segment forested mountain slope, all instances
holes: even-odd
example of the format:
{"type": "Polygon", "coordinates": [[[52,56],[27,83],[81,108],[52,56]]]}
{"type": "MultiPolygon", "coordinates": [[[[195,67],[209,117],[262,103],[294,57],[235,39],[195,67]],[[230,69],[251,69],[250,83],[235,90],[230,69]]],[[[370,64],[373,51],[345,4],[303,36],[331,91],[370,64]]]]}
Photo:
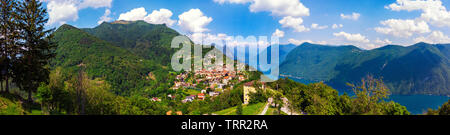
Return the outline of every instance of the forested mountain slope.
{"type": "Polygon", "coordinates": [[[351,83],[360,81],[364,76],[371,75],[383,79],[390,88],[393,93],[402,94],[425,94],[446,95],[450,95],[450,79],[449,44],[439,44],[435,45],[423,43],[419,43],[408,47],[390,45],[380,48],[372,50],[362,50],[352,46],[328,46],[305,43],[289,53],[284,63],[280,65],[281,73],[285,75],[290,75],[307,80],[318,81],[324,81],[333,86],[340,88],[344,87],[346,83],[351,83]]]}

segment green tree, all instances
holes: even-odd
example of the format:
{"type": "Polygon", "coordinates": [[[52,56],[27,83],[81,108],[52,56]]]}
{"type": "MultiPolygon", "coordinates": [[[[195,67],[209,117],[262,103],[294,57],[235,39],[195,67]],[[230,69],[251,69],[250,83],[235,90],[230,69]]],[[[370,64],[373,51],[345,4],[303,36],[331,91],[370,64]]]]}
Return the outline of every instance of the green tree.
{"type": "Polygon", "coordinates": [[[450,99],[448,102],[442,105],[439,109],[439,115],[450,115],[450,99]]]}
{"type": "MultiPolygon", "coordinates": [[[[15,61],[19,49],[18,44],[19,35],[18,28],[18,21],[16,12],[17,12],[17,0],[1,0],[0,9],[0,66],[0,82],[6,81],[5,91],[8,92],[9,90],[9,81],[12,76],[12,66],[15,61]]],[[[3,82],[1,86],[1,89],[3,89],[3,82]]]]}
{"type": "Polygon", "coordinates": [[[426,115],[450,115],[450,99],[449,101],[445,103],[440,107],[437,110],[429,109],[428,110],[426,113],[426,115]]]}
{"type": "Polygon", "coordinates": [[[47,82],[49,77],[49,67],[48,65],[50,58],[54,57],[53,50],[55,46],[50,42],[52,29],[48,30],[45,29],[45,25],[48,21],[46,9],[42,6],[42,2],[38,0],[25,0],[21,2],[20,1],[17,11],[22,40],[23,40],[20,53],[22,55],[19,60],[16,64],[15,72],[16,76],[14,82],[23,90],[28,91],[28,101],[32,102],[32,92],[36,91],[42,82],[47,82]]]}
{"type": "MultiPolygon", "coordinates": [[[[64,76],[63,78],[62,68],[58,67],[50,73],[50,79],[49,84],[42,83],[40,87],[38,88],[36,96],[39,102],[41,103],[41,107],[45,114],[46,113],[51,113],[49,114],[60,113],[62,109],[66,110],[70,110],[70,108],[74,108],[72,106],[73,102],[71,100],[70,93],[65,87],[64,76]]],[[[66,111],[69,112],[71,111],[66,111]]]]}
{"type": "Polygon", "coordinates": [[[282,108],[284,104],[282,95],[277,93],[274,95],[274,100],[278,113],[279,116],[281,113],[281,108],[282,108]]]}
{"type": "Polygon", "coordinates": [[[242,115],[243,114],[243,110],[242,101],[241,103],[237,105],[236,111],[236,115],[242,115]]]}
{"type": "Polygon", "coordinates": [[[352,110],[351,114],[360,114],[383,115],[409,115],[409,113],[406,109],[406,107],[400,105],[400,104],[392,102],[387,102],[383,99],[387,99],[390,93],[389,90],[382,80],[383,79],[377,79],[372,76],[368,76],[362,79],[360,85],[347,84],[352,87],[356,97],[355,98],[352,103],[352,110]]]}

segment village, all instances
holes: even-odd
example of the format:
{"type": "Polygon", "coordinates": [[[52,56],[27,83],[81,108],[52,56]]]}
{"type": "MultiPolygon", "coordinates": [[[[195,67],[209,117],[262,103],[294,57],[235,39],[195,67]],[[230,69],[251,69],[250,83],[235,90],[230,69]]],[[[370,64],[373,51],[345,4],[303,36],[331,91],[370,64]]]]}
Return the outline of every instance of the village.
{"type": "Polygon", "coordinates": [[[233,85],[237,83],[246,79],[244,72],[239,71],[227,70],[226,66],[220,67],[222,66],[209,67],[211,68],[205,69],[196,70],[193,72],[184,72],[176,76],[173,88],[171,89],[176,90],[184,90],[191,94],[191,95],[185,97],[181,102],[184,103],[191,102],[195,100],[204,100],[208,96],[212,98],[217,96],[224,92],[224,91],[233,89],[233,85]]]}

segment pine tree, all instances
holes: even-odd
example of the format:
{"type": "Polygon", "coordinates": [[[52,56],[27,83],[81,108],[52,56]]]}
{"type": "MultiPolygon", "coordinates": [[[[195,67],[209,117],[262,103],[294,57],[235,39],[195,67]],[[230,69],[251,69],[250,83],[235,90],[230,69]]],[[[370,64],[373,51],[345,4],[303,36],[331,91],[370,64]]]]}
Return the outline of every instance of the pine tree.
{"type": "Polygon", "coordinates": [[[0,53],[1,51],[0,58],[0,82],[2,82],[2,90],[3,88],[3,81],[5,81],[5,91],[9,93],[9,81],[12,76],[12,66],[14,62],[17,57],[19,47],[18,46],[19,33],[18,29],[16,9],[17,5],[17,0],[0,0],[1,4],[0,5],[0,53]]]}
{"type": "Polygon", "coordinates": [[[21,32],[21,37],[23,42],[21,48],[21,53],[22,55],[18,61],[18,63],[15,63],[15,75],[14,82],[23,90],[28,91],[28,99],[31,103],[32,99],[32,92],[36,91],[39,86],[42,82],[48,82],[49,76],[49,60],[55,56],[53,48],[55,48],[54,44],[50,42],[51,37],[50,33],[54,30],[52,29],[49,30],[44,27],[48,20],[46,9],[42,7],[42,3],[38,0],[23,0],[19,5],[18,9],[19,25],[21,32]]]}

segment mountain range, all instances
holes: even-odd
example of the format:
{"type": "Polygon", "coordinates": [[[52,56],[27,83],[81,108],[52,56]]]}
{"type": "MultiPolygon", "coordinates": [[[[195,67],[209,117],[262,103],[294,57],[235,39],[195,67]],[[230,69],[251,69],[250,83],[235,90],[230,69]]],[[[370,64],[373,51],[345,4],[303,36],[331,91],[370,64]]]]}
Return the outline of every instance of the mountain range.
{"type": "Polygon", "coordinates": [[[405,94],[403,95],[417,94],[450,95],[450,69],[449,52],[450,44],[436,44],[418,43],[414,45],[406,47],[394,45],[389,45],[379,48],[371,50],[363,50],[353,46],[330,46],[305,43],[290,51],[283,63],[280,64],[280,71],[282,75],[313,82],[322,81],[338,89],[348,89],[345,83],[356,83],[366,76],[371,75],[378,78],[382,78],[394,94],[405,94]]]}
{"type": "Polygon", "coordinates": [[[74,74],[83,67],[89,78],[102,78],[111,84],[114,92],[120,95],[128,95],[133,92],[141,90],[145,87],[152,86],[152,88],[156,88],[160,82],[165,82],[170,70],[168,67],[172,54],[177,50],[170,48],[172,38],[181,34],[163,25],[159,25],[149,24],[142,21],[127,22],[123,21],[108,23],[104,23],[94,28],[81,29],[68,25],[62,25],[53,33],[54,37],[53,42],[57,43],[56,58],[51,61],[51,68],[61,67],[66,74],[74,74]],[[154,79],[149,81],[144,78],[150,76],[154,79]]]}

